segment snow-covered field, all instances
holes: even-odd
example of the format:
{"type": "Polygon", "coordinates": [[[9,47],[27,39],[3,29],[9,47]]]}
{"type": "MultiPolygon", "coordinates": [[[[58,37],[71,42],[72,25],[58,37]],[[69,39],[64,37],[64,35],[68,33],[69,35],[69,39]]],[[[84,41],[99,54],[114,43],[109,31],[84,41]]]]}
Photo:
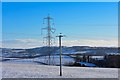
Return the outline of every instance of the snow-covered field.
{"type": "Polygon", "coordinates": [[[97,68],[81,67],[69,67],[65,66],[61,67],[63,68],[63,76],[61,76],[63,77],[59,76],[59,66],[53,66],[45,65],[34,63],[28,59],[29,60],[22,60],[21,63],[19,59],[18,63],[16,60],[16,62],[12,61],[14,62],[10,61],[12,62],[2,62],[2,77],[4,78],[118,78],[118,69],[116,68],[97,68]],[[24,64],[23,61],[26,61],[24,64]]]}
{"type": "MultiPolygon", "coordinates": [[[[67,64],[75,62],[74,61],[74,59],[68,56],[64,56],[66,55],[62,56],[62,65],[66,65],[67,64]]],[[[60,65],[60,56],[58,55],[54,55],[56,56],[51,56],[50,63],[56,65],[60,65]]],[[[45,56],[43,57],[38,57],[33,59],[33,61],[38,62],[47,63],[49,58],[49,57],[50,56],[45,56]],[[45,57],[46,57],[46,61],[45,58],[45,57]]]]}
{"type": "MultiPolygon", "coordinates": [[[[12,63],[10,62],[14,63],[12,62],[17,63],[24,63],[22,64],[26,63],[24,64],[29,63],[35,64],[35,62],[40,63],[44,63],[48,64],[48,62],[49,56],[41,56],[43,57],[38,57],[30,59],[26,59],[14,58],[2,58],[1,61],[3,59],[5,62],[12,63]]],[[[69,63],[73,63],[74,61],[74,59],[68,56],[62,56],[62,65],[69,64],[69,63]]],[[[60,63],[59,64],[60,60],[58,55],[54,56],[55,57],[51,56],[50,63],[50,64],[59,65],[60,63]]]]}

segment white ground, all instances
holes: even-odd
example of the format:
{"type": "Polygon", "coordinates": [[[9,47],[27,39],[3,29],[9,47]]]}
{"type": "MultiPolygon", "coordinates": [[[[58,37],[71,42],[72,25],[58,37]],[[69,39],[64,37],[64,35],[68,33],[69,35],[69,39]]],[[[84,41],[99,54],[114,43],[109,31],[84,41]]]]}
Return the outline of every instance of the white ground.
{"type": "Polygon", "coordinates": [[[32,63],[34,64],[29,63],[25,63],[25,64],[18,62],[20,63],[9,62],[11,63],[7,62],[3,62],[2,65],[2,77],[4,78],[118,78],[118,69],[116,68],[96,68],[80,67],[69,67],[63,66],[63,76],[61,76],[63,77],[59,76],[59,66],[51,66],[38,64],[32,63]]]}

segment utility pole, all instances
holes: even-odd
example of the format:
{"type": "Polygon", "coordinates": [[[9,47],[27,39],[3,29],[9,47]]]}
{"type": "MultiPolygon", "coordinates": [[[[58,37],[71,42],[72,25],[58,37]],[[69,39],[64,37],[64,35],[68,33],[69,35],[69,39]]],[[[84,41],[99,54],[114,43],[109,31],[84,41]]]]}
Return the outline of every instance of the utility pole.
{"type": "Polygon", "coordinates": [[[62,49],[61,42],[61,38],[65,36],[60,33],[60,35],[55,37],[59,37],[59,43],[60,55],[60,76],[62,76],[62,49]]]}
{"type": "MultiPolygon", "coordinates": [[[[46,37],[43,37],[43,39],[46,39],[46,44],[49,50],[48,51],[48,55],[49,57],[48,62],[49,60],[48,64],[50,65],[51,59],[51,51],[50,47],[51,49],[52,40],[53,38],[55,42],[55,38],[53,36],[52,38],[52,33],[54,33],[56,29],[51,27],[51,20],[52,20],[54,19],[50,17],[50,15],[47,16],[49,17],[44,18],[43,22],[45,19],[47,22],[47,27],[46,28],[42,28],[42,30],[47,30],[47,32],[46,37]]],[[[44,25],[44,22],[43,23],[44,25]]],[[[41,30],[41,32],[42,32],[42,31],[41,30]]]]}

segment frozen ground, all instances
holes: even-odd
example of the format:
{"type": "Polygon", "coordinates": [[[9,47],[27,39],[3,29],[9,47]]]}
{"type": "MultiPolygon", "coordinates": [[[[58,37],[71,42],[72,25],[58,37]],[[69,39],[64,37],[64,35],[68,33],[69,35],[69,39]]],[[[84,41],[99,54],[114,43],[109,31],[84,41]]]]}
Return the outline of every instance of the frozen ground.
{"type": "Polygon", "coordinates": [[[39,64],[29,63],[31,62],[27,63],[26,61],[23,65],[23,60],[21,63],[20,60],[17,64],[17,62],[2,62],[2,77],[4,78],[118,78],[118,69],[116,68],[96,68],[80,67],[69,67],[63,66],[63,76],[61,77],[59,75],[59,66],[51,66],[39,64]]]}
{"type": "MultiPolygon", "coordinates": [[[[35,64],[35,62],[40,63],[48,63],[49,56],[42,56],[44,57],[39,57],[28,59],[12,58],[3,58],[0,60],[4,59],[2,60],[9,63],[13,62],[12,63],[14,62],[15,63],[24,63],[22,64],[30,63],[35,64]]],[[[69,63],[73,63],[74,61],[74,59],[68,56],[62,56],[62,65],[69,64],[69,63]]],[[[60,63],[59,59],[60,60],[58,55],[54,56],[55,57],[51,56],[50,63],[55,65],[59,65],[59,61],[60,63]]]]}

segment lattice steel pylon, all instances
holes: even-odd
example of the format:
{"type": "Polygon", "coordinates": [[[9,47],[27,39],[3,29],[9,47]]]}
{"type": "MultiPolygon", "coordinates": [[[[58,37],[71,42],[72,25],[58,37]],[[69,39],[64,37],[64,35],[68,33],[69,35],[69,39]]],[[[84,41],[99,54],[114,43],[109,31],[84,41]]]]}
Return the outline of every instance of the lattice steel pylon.
{"type": "MultiPolygon", "coordinates": [[[[47,33],[45,37],[43,37],[43,41],[44,41],[45,38],[46,40],[46,44],[48,48],[48,54],[46,54],[45,59],[45,62],[46,60],[47,59],[48,59],[47,62],[44,63],[46,63],[50,65],[52,61],[53,64],[54,60],[54,56],[51,52],[51,47],[53,43],[53,39],[55,43],[55,38],[51,35],[53,34],[55,34],[53,33],[57,30],[56,29],[51,27],[52,23],[51,25],[51,20],[52,22],[54,21],[53,18],[49,17],[51,16],[49,14],[47,17],[43,19],[43,25],[45,20],[46,20],[47,26],[47,27],[41,29],[41,34],[44,29],[45,31],[46,29],[47,33]],[[53,57],[53,59],[51,59],[51,54],[53,57]],[[47,55],[49,57],[47,58],[46,57],[47,55]]],[[[54,24],[55,23],[53,23],[53,24],[54,24]]],[[[43,42],[43,43],[44,43],[45,42],[43,42]]]]}

